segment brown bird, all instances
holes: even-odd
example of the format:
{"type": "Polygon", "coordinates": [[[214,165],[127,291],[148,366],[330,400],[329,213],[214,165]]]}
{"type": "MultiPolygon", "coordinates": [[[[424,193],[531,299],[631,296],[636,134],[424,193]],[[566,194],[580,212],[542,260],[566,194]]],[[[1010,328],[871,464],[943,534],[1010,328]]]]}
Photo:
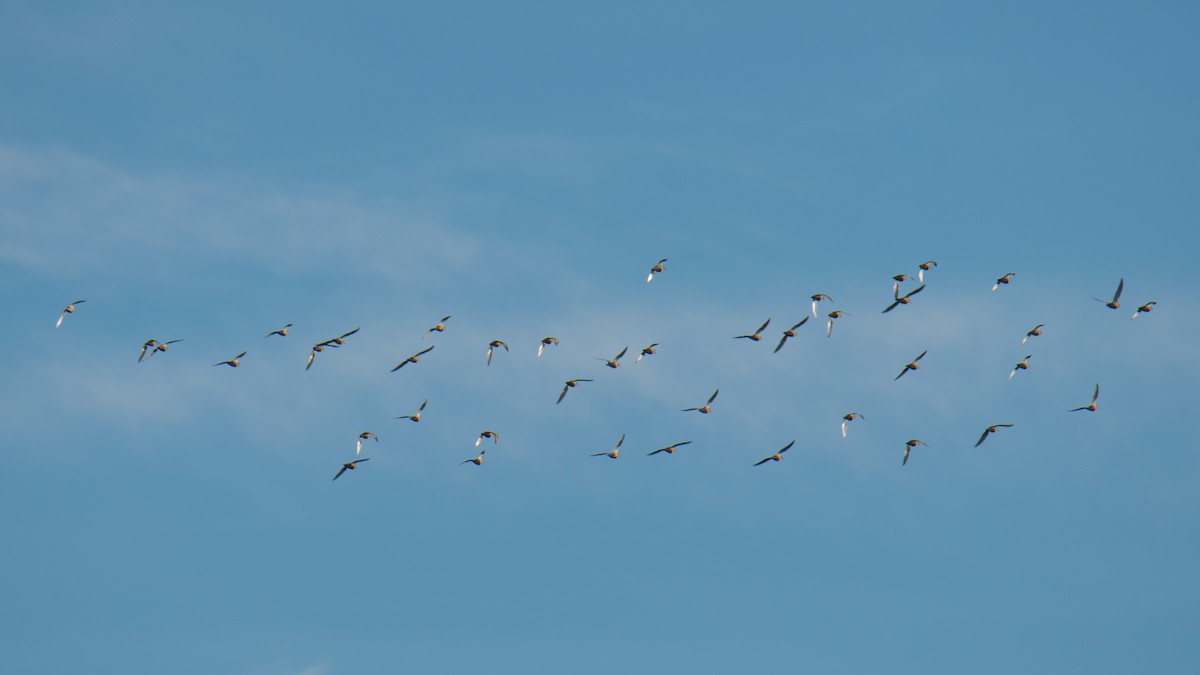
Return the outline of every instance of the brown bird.
{"type": "Polygon", "coordinates": [[[928,271],[933,267],[937,267],[939,263],[935,260],[929,260],[919,264],[918,279],[919,283],[923,284],[923,272],[928,271]]]}
{"type": "Polygon", "coordinates": [[[1013,369],[1010,373],[1009,377],[1010,381],[1016,373],[1020,370],[1027,370],[1029,366],[1029,360],[1033,355],[1026,355],[1026,357],[1015,365],[1013,369]]]}
{"type": "Polygon", "coordinates": [[[809,317],[805,316],[802,320],[783,332],[783,336],[775,349],[773,353],[777,353],[782,347],[788,339],[796,336],[796,330],[807,322],[809,317]]]}
{"type": "Polygon", "coordinates": [[[269,337],[274,335],[287,336],[289,331],[290,327],[294,325],[293,323],[286,323],[282,328],[272,331],[263,337],[269,337]]]}
{"type": "Polygon", "coordinates": [[[1099,385],[1096,384],[1091,402],[1088,405],[1070,410],[1072,412],[1086,410],[1095,412],[1098,408],[1098,404],[1097,402],[1099,391],[1099,385]]]}
{"type": "Polygon", "coordinates": [[[906,442],[902,464],[902,466],[906,465],[908,459],[911,451],[915,447],[919,445],[924,445],[928,447],[928,444],[918,439],[912,439],[906,442]]]}
{"type": "Polygon", "coordinates": [[[445,316],[432,327],[428,329],[422,337],[423,340],[427,336],[432,332],[441,332],[446,329],[445,322],[449,320],[452,316],[449,315],[445,316]]]}
{"type": "Polygon", "coordinates": [[[893,288],[894,294],[898,296],[898,292],[900,284],[904,281],[910,280],[908,279],[912,278],[905,274],[898,274],[892,277],[893,281],[893,288]]]}
{"type": "Polygon", "coordinates": [[[138,358],[138,363],[142,362],[149,350],[151,354],[158,344],[157,340],[152,338],[146,341],[143,345],[138,358]]]}
{"type": "Polygon", "coordinates": [[[1027,332],[1023,339],[1022,338],[1021,344],[1024,345],[1030,337],[1034,337],[1042,335],[1043,331],[1042,330],[1045,324],[1037,324],[1034,328],[1027,332]]]}
{"type": "Polygon", "coordinates": [[[66,316],[75,312],[77,305],[87,301],[83,299],[80,299],[68,304],[60,314],[56,324],[56,328],[61,326],[66,316]]]}
{"type": "Polygon", "coordinates": [[[761,332],[767,327],[771,320],[769,317],[754,333],[747,335],[743,335],[735,336],[735,339],[745,338],[756,342],[761,340],[762,338],[761,332]]]}
{"type": "Polygon", "coordinates": [[[850,412],[843,416],[843,421],[841,424],[841,430],[843,438],[845,438],[847,433],[847,424],[857,418],[866,418],[861,413],[855,412],[850,412]]]}
{"type": "Polygon", "coordinates": [[[484,439],[492,439],[494,443],[498,443],[499,436],[496,432],[489,430],[485,430],[480,433],[475,442],[475,446],[478,447],[484,439]]]}
{"type": "Polygon", "coordinates": [[[409,363],[417,363],[420,361],[420,357],[434,349],[434,345],[431,346],[418,352],[413,355],[408,357],[393,368],[390,372],[395,372],[409,363]]]}
{"type": "Polygon", "coordinates": [[[611,451],[591,454],[592,457],[602,456],[606,456],[613,459],[616,459],[620,457],[619,448],[622,444],[625,438],[625,434],[624,433],[611,451]]]}
{"type": "Polygon", "coordinates": [[[977,447],[984,442],[989,435],[997,432],[999,428],[1013,427],[1015,424],[996,424],[986,428],[981,436],[975,445],[977,447]]]}
{"type": "MultiPolygon", "coordinates": [[[[168,350],[170,344],[172,344],[183,341],[183,339],[177,339],[164,342],[160,342],[152,339],[146,342],[143,346],[143,353],[148,361],[156,352],[164,352],[168,350]],[[148,347],[150,350],[148,354],[145,353],[148,347]]],[[[139,356],[139,362],[143,359],[139,356]]]]}
{"type": "Polygon", "coordinates": [[[844,315],[848,315],[848,313],[841,310],[834,310],[828,314],[827,329],[827,337],[831,337],[832,328],[835,320],[844,315]]]}
{"type": "Polygon", "coordinates": [[[812,301],[812,315],[814,319],[818,318],[817,311],[817,304],[821,301],[825,300],[834,301],[831,297],[823,293],[817,293],[810,296],[812,301]]]}
{"type": "Polygon", "coordinates": [[[569,389],[576,387],[581,382],[590,382],[595,380],[585,378],[576,378],[578,379],[567,380],[564,387],[555,404],[561,403],[561,402],[567,393],[569,389]]]}
{"type": "Polygon", "coordinates": [[[490,366],[490,362],[492,358],[493,350],[498,347],[502,347],[507,352],[509,351],[509,347],[504,341],[496,339],[491,341],[489,344],[486,355],[486,364],[490,366]]]}
{"type": "Polygon", "coordinates": [[[755,463],[754,466],[758,466],[770,461],[781,461],[784,453],[788,451],[794,444],[796,440],[792,440],[780,450],[772,455],[765,458],[755,463]]]}
{"type": "Polygon", "coordinates": [[[362,458],[343,464],[342,468],[335,475],[332,480],[336,480],[347,470],[355,470],[358,464],[362,462],[369,461],[370,458],[362,458]]]}
{"type": "Polygon", "coordinates": [[[216,366],[223,365],[228,365],[232,367],[236,367],[240,366],[240,359],[245,356],[247,352],[243,350],[243,352],[229,360],[219,362],[212,365],[216,366]]]}
{"type": "Polygon", "coordinates": [[[1152,311],[1154,306],[1158,303],[1155,301],[1150,301],[1138,307],[1136,311],[1132,314],[1131,319],[1135,319],[1142,313],[1148,313],[1152,311]]]}
{"type": "Polygon", "coordinates": [[[650,283],[656,274],[665,271],[664,263],[669,259],[663,258],[651,268],[648,276],[646,282],[650,283]]]}
{"type": "Polygon", "coordinates": [[[894,378],[894,382],[911,370],[914,371],[920,368],[918,362],[926,355],[927,351],[926,349],[911,362],[906,365],[899,375],[894,378]]]}
{"type": "Polygon", "coordinates": [[[379,442],[379,438],[377,434],[369,431],[364,431],[358,435],[356,446],[356,455],[360,453],[364,441],[372,438],[377,442],[379,442]]]}
{"type": "Polygon", "coordinates": [[[559,339],[553,336],[548,336],[541,339],[538,349],[537,357],[540,357],[547,346],[553,345],[557,346],[559,343],[559,339]]]}
{"type": "Polygon", "coordinates": [[[424,410],[427,404],[427,399],[425,399],[414,414],[396,417],[395,419],[408,419],[413,422],[420,422],[423,410],[424,410]]]}
{"type": "Polygon", "coordinates": [[[711,410],[711,405],[719,393],[719,387],[709,398],[706,403],[706,404],[701,407],[696,407],[683,409],[682,411],[696,411],[707,415],[711,410]]]}
{"type": "Polygon", "coordinates": [[[1102,299],[1093,297],[1096,301],[1103,303],[1107,307],[1111,309],[1117,309],[1120,307],[1119,298],[1123,290],[1123,278],[1121,278],[1114,294],[1112,300],[1106,302],[1102,299]]]}
{"type": "Polygon", "coordinates": [[[998,289],[1000,285],[1005,285],[1010,284],[1013,276],[1016,274],[1012,272],[1008,272],[1002,276],[997,279],[991,291],[994,292],[998,289]]]}
{"type": "Polygon", "coordinates": [[[903,296],[898,295],[898,288],[895,294],[895,301],[882,311],[883,314],[891,311],[891,310],[900,305],[906,305],[910,302],[910,298],[914,295],[922,291],[925,287],[923,284],[903,296]]]}
{"type": "Polygon", "coordinates": [[[476,457],[464,460],[459,463],[464,464],[469,462],[474,464],[478,466],[482,465],[484,455],[487,449],[482,449],[476,457]]]}
{"type": "Polygon", "coordinates": [[[685,441],[681,442],[678,442],[668,446],[660,448],[648,453],[648,457],[660,453],[665,452],[669,454],[672,454],[681,446],[689,444],[693,441],[685,441]]]}
{"type": "Polygon", "coordinates": [[[313,346],[307,361],[306,367],[306,371],[311,368],[317,354],[323,351],[329,345],[326,343],[318,343],[313,346]]]}
{"type": "Polygon", "coordinates": [[[651,344],[642,350],[638,357],[635,359],[635,364],[640,362],[645,356],[652,355],[656,354],[656,347],[660,344],[656,342],[651,344]]]}
{"type": "Polygon", "coordinates": [[[340,346],[344,344],[346,338],[358,332],[361,328],[357,328],[342,334],[339,336],[326,341],[322,344],[329,346],[335,345],[340,346]]]}
{"type": "Polygon", "coordinates": [[[626,345],[613,359],[607,359],[599,357],[592,357],[600,360],[605,361],[607,366],[614,369],[620,366],[619,360],[624,356],[628,348],[626,345]]]}

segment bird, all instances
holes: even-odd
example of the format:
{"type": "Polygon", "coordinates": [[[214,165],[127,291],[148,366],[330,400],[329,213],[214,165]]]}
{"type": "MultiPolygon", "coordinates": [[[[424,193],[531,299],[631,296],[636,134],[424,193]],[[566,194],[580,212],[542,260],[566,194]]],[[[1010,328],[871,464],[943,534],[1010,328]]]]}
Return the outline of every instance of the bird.
{"type": "Polygon", "coordinates": [[[771,320],[769,317],[754,333],[747,335],[743,335],[735,336],[735,339],[745,338],[756,342],[761,340],[762,338],[761,332],[767,327],[771,320]]]}
{"type": "Polygon", "coordinates": [[[489,438],[493,440],[494,443],[498,443],[499,436],[496,432],[489,430],[485,430],[480,433],[475,442],[475,446],[478,447],[485,438],[489,438]]]}
{"type": "Polygon", "coordinates": [[[317,354],[325,349],[328,345],[325,343],[317,343],[312,348],[306,364],[306,371],[311,368],[317,354]]]}
{"type": "Polygon", "coordinates": [[[920,368],[918,362],[927,354],[927,350],[916,357],[913,361],[906,364],[902,372],[893,379],[897,380],[911,370],[916,370],[920,368]]]}
{"type": "MultiPolygon", "coordinates": [[[[160,342],[155,340],[148,341],[143,347],[144,352],[148,344],[150,346],[150,342],[154,342],[150,351],[151,352],[144,357],[148,360],[157,352],[164,352],[168,350],[170,344],[172,344],[183,341],[183,339],[175,339],[164,342],[160,342]]],[[[139,356],[139,362],[141,359],[139,356]]]]}
{"type": "Polygon", "coordinates": [[[648,346],[641,350],[641,352],[635,361],[635,364],[640,362],[645,356],[652,355],[656,353],[656,347],[660,344],[656,342],[657,343],[652,343],[648,346]]]}
{"type": "Polygon", "coordinates": [[[1088,405],[1069,410],[1072,412],[1086,410],[1094,412],[1098,409],[1098,405],[1097,401],[1099,392],[1099,385],[1096,384],[1091,401],[1088,405]]]}
{"type": "Polygon", "coordinates": [[[434,349],[434,345],[433,345],[420,351],[413,355],[408,357],[392,369],[390,372],[395,372],[409,363],[417,363],[420,361],[420,357],[434,349]]]}
{"type": "Polygon", "coordinates": [[[924,445],[928,447],[928,444],[918,439],[913,439],[906,441],[906,445],[902,462],[902,466],[906,465],[908,459],[911,451],[915,447],[919,445],[924,445]]]}
{"type": "Polygon", "coordinates": [[[696,411],[707,415],[711,410],[711,405],[719,393],[719,387],[709,398],[706,403],[706,404],[700,407],[695,407],[683,409],[682,411],[696,411]]]}
{"type": "Polygon", "coordinates": [[[865,419],[865,416],[858,412],[851,412],[843,415],[843,421],[841,424],[841,430],[843,438],[845,438],[847,433],[847,424],[857,418],[861,418],[865,419]]]}
{"type": "Polygon", "coordinates": [[[159,342],[155,339],[151,338],[144,343],[138,358],[138,363],[142,362],[148,351],[152,354],[159,342]]]}
{"type": "Polygon", "coordinates": [[[561,402],[567,393],[569,389],[576,387],[581,382],[590,382],[595,380],[584,378],[578,378],[565,381],[565,385],[556,402],[556,404],[561,403],[561,402]]]}
{"type": "Polygon", "coordinates": [[[1027,370],[1029,366],[1029,360],[1033,355],[1026,355],[1025,358],[1016,364],[1013,369],[1010,373],[1009,378],[1011,380],[1019,370],[1027,370]]]}
{"type": "Polygon", "coordinates": [[[478,466],[482,465],[483,461],[483,457],[486,452],[486,449],[481,449],[480,453],[476,457],[467,459],[460,462],[460,465],[467,463],[472,463],[478,466]]]}
{"type": "Polygon", "coordinates": [[[614,369],[620,367],[619,361],[625,354],[629,346],[625,346],[613,359],[607,359],[599,357],[592,357],[600,360],[605,361],[607,366],[614,369]]]}
{"type": "Polygon", "coordinates": [[[923,284],[923,273],[930,270],[933,267],[937,267],[939,263],[935,260],[928,260],[918,265],[919,269],[918,274],[918,282],[923,284]]]}
{"type": "Polygon", "coordinates": [[[688,441],[678,442],[668,446],[657,449],[647,454],[650,456],[660,453],[665,452],[669,454],[672,454],[681,446],[689,444],[693,441],[688,441]]]}
{"type": "Polygon", "coordinates": [[[347,470],[355,470],[358,464],[362,462],[369,461],[370,458],[362,458],[349,462],[345,463],[339,471],[335,475],[332,480],[336,480],[347,470]]]}
{"type": "Polygon", "coordinates": [[[894,294],[898,295],[898,290],[901,283],[912,278],[905,274],[898,274],[892,277],[893,283],[893,288],[894,294]]]}
{"type": "Polygon", "coordinates": [[[548,336],[541,339],[538,349],[537,357],[540,357],[547,346],[553,345],[557,346],[559,343],[559,339],[553,336],[548,336]]]}
{"type": "Polygon", "coordinates": [[[446,329],[445,322],[449,320],[452,316],[448,315],[439,320],[433,327],[428,329],[422,337],[422,339],[432,332],[441,332],[446,329]]]}
{"type": "Polygon", "coordinates": [[[75,312],[77,308],[75,306],[87,301],[83,299],[76,300],[66,306],[60,314],[55,327],[57,328],[61,326],[66,316],[75,312]]]}
{"type": "Polygon", "coordinates": [[[822,293],[817,293],[810,296],[812,303],[812,314],[813,318],[818,318],[817,309],[817,305],[820,301],[825,300],[834,301],[829,295],[822,293]]]}
{"type": "Polygon", "coordinates": [[[656,274],[665,271],[664,263],[669,259],[663,258],[650,269],[649,274],[647,278],[646,283],[650,283],[656,274]]]}
{"type": "Polygon", "coordinates": [[[882,311],[882,313],[886,313],[900,305],[907,305],[910,301],[910,297],[924,290],[925,286],[921,285],[903,296],[900,296],[897,289],[895,293],[895,301],[882,311]]]}
{"type": "Polygon", "coordinates": [[[790,449],[794,444],[796,440],[792,440],[777,452],[755,463],[754,466],[758,466],[770,461],[781,461],[784,453],[790,449]]]}
{"type": "Polygon", "coordinates": [[[281,328],[270,332],[263,337],[269,337],[273,335],[287,336],[290,327],[294,325],[293,323],[287,323],[281,328]]]}
{"type": "Polygon", "coordinates": [[[999,428],[1013,427],[1015,424],[995,424],[986,428],[977,442],[974,447],[977,447],[984,442],[989,435],[997,432],[999,428]]]}
{"type": "Polygon", "coordinates": [[[997,279],[991,291],[994,292],[998,289],[1000,285],[1005,285],[1010,284],[1013,276],[1016,274],[1012,272],[1008,272],[1002,276],[997,279]]]}
{"type": "Polygon", "coordinates": [[[616,459],[620,457],[619,449],[625,438],[625,434],[623,434],[611,451],[598,453],[593,453],[591,456],[595,457],[600,456],[606,456],[613,459],[616,459]]]}
{"type": "Polygon", "coordinates": [[[413,422],[420,422],[422,413],[426,406],[428,401],[425,399],[414,414],[395,417],[395,419],[408,419],[413,422]]]}
{"type": "Polygon", "coordinates": [[[796,336],[796,329],[803,325],[808,321],[809,317],[805,316],[802,320],[783,332],[783,336],[775,349],[773,353],[777,353],[789,338],[796,336]]]}
{"type": "Polygon", "coordinates": [[[1045,324],[1038,324],[1033,328],[1027,332],[1021,341],[1021,344],[1024,345],[1030,337],[1034,337],[1042,335],[1042,329],[1045,324]]]}
{"type": "Polygon", "coordinates": [[[231,359],[213,364],[215,366],[224,365],[228,365],[232,367],[236,367],[240,366],[240,359],[248,353],[244,351],[239,354],[231,359]]]}
{"type": "Polygon", "coordinates": [[[841,310],[834,310],[828,314],[827,329],[827,337],[831,337],[832,328],[835,320],[848,313],[841,310]]]}
{"type": "Polygon", "coordinates": [[[379,438],[377,434],[369,431],[359,433],[356,445],[356,455],[360,453],[364,441],[372,438],[377,442],[379,442],[379,438]]]}
{"type": "Polygon", "coordinates": [[[486,354],[486,364],[490,366],[490,363],[494,349],[498,347],[503,347],[506,352],[509,351],[508,345],[502,340],[497,339],[490,342],[486,354]]]}
{"type": "Polygon", "coordinates": [[[1136,311],[1132,314],[1131,319],[1135,319],[1142,313],[1148,313],[1152,311],[1154,306],[1158,303],[1155,301],[1150,301],[1138,307],[1136,311]]]}
{"type": "Polygon", "coordinates": [[[1099,298],[1094,297],[1092,298],[1102,303],[1107,307],[1111,309],[1118,309],[1120,306],[1119,299],[1124,287],[1123,277],[1121,278],[1111,301],[1105,301],[1099,298]]]}
{"type": "Polygon", "coordinates": [[[339,336],[326,341],[322,344],[340,346],[344,344],[346,338],[358,332],[361,328],[357,328],[342,334],[339,336]]]}

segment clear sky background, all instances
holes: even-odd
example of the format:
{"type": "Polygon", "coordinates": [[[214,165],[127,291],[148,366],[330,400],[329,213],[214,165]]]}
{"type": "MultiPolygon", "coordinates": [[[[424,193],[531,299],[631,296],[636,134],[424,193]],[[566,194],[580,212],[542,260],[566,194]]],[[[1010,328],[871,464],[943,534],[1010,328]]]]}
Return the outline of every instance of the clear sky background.
{"type": "Polygon", "coordinates": [[[1192,672],[1200,658],[1200,474],[1193,411],[1200,389],[1197,301],[1200,11],[1195,3],[574,3],[5,3],[0,32],[0,290],[8,339],[2,362],[0,669],[15,673],[326,675],[357,673],[1192,672]],[[885,315],[893,276],[939,260],[911,304],[885,315]],[[835,298],[775,355],[780,332],[806,315],[813,292],[835,298]],[[303,370],[311,345],[357,327],[359,332],[303,370]],[[500,432],[481,466],[464,464],[481,429],[500,432]],[[366,429],[369,462],[331,482],[366,429]],[[185,340],[139,365],[135,357],[147,338],[185,340]],[[1069,413],[1100,383],[1099,411],[1069,413]],[[499,337],[513,348],[484,365],[487,342],[499,337]],[[721,388],[710,415],[682,413],[721,388]],[[396,373],[388,370],[429,343],[437,349],[396,373]],[[1125,278],[1120,311],[1098,302],[1125,278]],[[733,340],[772,317],[763,342],[733,340]],[[621,459],[591,458],[626,434],[621,459]],[[980,432],[993,423],[1016,423],[974,448],[980,432]],[[556,404],[564,379],[593,377],[556,404]],[[795,438],[783,461],[751,466],[795,438]],[[645,453],[683,439],[694,441],[673,455],[645,453]],[[597,360],[631,347],[617,371],[597,360]],[[562,340],[539,359],[535,348],[545,334],[562,340]],[[848,311],[826,338],[824,312],[848,311]],[[395,420],[430,400],[421,423],[395,420]],[[666,256],[667,270],[647,285],[648,268],[666,256]],[[921,370],[892,379],[922,350],[921,370]],[[246,350],[240,369],[211,366],[246,350]],[[1022,347],[1020,338],[1038,322],[1046,332],[1022,347]],[[635,365],[633,356],[654,341],[660,351],[635,365]],[[55,330],[63,305],[87,299],[55,330]],[[1160,304],[1133,322],[1130,313],[1149,299],[1160,304]],[[925,440],[902,468],[904,442],[925,440]],[[864,412],[841,438],[842,414],[864,412]],[[445,334],[420,337],[447,313],[445,334]],[[262,336],[293,321],[287,338],[262,336]],[[1030,370],[1007,375],[1029,353],[1030,370]]]}

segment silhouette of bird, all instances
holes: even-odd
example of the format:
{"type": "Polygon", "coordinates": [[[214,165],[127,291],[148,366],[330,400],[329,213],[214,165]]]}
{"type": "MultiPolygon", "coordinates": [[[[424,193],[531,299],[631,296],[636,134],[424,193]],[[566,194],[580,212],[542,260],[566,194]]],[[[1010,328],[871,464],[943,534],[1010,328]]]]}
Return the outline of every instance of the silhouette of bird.
{"type": "Polygon", "coordinates": [[[922,445],[928,446],[928,444],[918,439],[912,439],[907,441],[902,462],[902,466],[906,465],[911,451],[915,446],[922,445]]]}
{"type": "Polygon", "coordinates": [[[1045,324],[1038,324],[1033,328],[1027,332],[1021,341],[1021,344],[1024,345],[1030,337],[1034,337],[1042,335],[1042,329],[1045,324]]]}
{"type": "Polygon", "coordinates": [[[356,445],[356,455],[360,453],[364,440],[373,439],[377,442],[379,442],[379,438],[377,434],[369,431],[359,433],[356,445]]]}
{"type": "Polygon", "coordinates": [[[600,360],[605,361],[607,366],[614,369],[620,366],[619,360],[625,355],[629,346],[625,346],[613,359],[607,359],[600,357],[592,357],[600,360]]]}
{"type": "Polygon", "coordinates": [[[848,315],[847,312],[840,310],[835,310],[828,313],[827,330],[827,337],[831,337],[832,328],[835,320],[844,315],[848,315]]]}
{"type": "Polygon", "coordinates": [[[445,322],[449,320],[452,316],[449,315],[445,316],[432,327],[428,329],[422,337],[423,340],[427,336],[432,332],[441,332],[446,329],[445,322]]]}
{"type": "Polygon", "coordinates": [[[1092,298],[1102,303],[1107,307],[1111,309],[1118,309],[1120,306],[1119,299],[1122,292],[1124,283],[1122,278],[1121,278],[1111,301],[1107,301],[1107,302],[1099,298],[1094,297],[1092,298]]]}
{"type": "Polygon", "coordinates": [[[719,393],[719,387],[709,398],[706,403],[706,404],[700,407],[686,408],[681,411],[696,411],[707,415],[711,410],[711,405],[719,393]]]}
{"type": "Polygon", "coordinates": [[[407,419],[413,422],[420,422],[421,420],[422,413],[428,402],[426,398],[420,405],[418,409],[414,414],[395,417],[395,419],[407,419]]]}
{"type": "Polygon", "coordinates": [[[814,319],[818,318],[817,309],[817,304],[824,300],[834,301],[831,297],[823,293],[817,293],[810,296],[812,301],[812,315],[814,319]]]}
{"type": "Polygon", "coordinates": [[[240,366],[240,359],[245,356],[247,352],[245,350],[239,354],[231,359],[213,364],[215,366],[224,365],[228,365],[232,367],[236,367],[240,366]]]}
{"type": "Polygon", "coordinates": [[[480,433],[475,442],[475,446],[478,447],[484,439],[492,439],[494,443],[498,443],[499,436],[496,432],[489,430],[485,430],[480,433]]]}
{"type": "Polygon", "coordinates": [[[1016,274],[1012,272],[1008,272],[1002,276],[997,279],[991,291],[994,292],[998,289],[1000,285],[1006,285],[1011,283],[1012,279],[1016,274]]]}
{"type": "Polygon", "coordinates": [[[60,314],[55,327],[57,328],[61,326],[66,316],[75,312],[77,308],[76,305],[86,302],[83,298],[79,300],[76,300],[66,306],[60,314]]]}
{"type": "Polygon", "coordinates": [[[911,370],[916,370],[920,368],[918,362],[927,354],[927,350],[916,357],[913,361],[906,364],[901,373],[894,378],[894,382],[911,370]]]}
{"type": "Polygon", "coordinates": [[[1088,405],[1069,410],[1072,412],[1085,410],[1095,412],[1098,408],[1098,403],[1097,403],[1099,391],[1099,385],[1096,384],[1091,401],[1088,405]]]}
{"type": "Polygon", "coordinates": [[[935,260],[929,260],[919,264],[918,279],[919,283],[923,284],[923,273],[930,270],[933,267],[937,267],[939,263],[935,260]]]}
{"type": "Polygon", "coordinates": [[[486,449],[481,449],[479,453],[476,457],[464,460],[459,464],[472,463],[477,466],[482,465],[484,456],[486,449]]]}
{"type": "Polygon", "coordinates": [[[767,327],[771,320],[769,317],[753,334],[735,336],[735,339],[745,338],[756,342],[761,340],[762,338],[761,332],[767,327]]]}
{"type": "Polygon", "coordinates": [[[903,296],[900,296],[897,289],[895,293],[895,299],[882,313],[890,312],[891,310],[900,305],[905,305],[909,303],[912,296],[924,290],[925,286],[921,285],[903,296]]]}
{"type": "Polygon", "coordinates": [[[995,424],[986,428],[977,442],[974,447],[977,447],[984,442],[990,434],[996,433],[999,428],[1013,427],[1015,424],[995,424]]]}
{"type": "Polygon", "coordinates": [[[792,440],[777,452],[755,463],[753,466],[758,466],[770,461],[781,461],[784,453],[788,451],[794,444],[796,440],[792,440]]]}
{"type": "Polygon", "coordinates": [[[672,454],[681,446],[689,444],[693,441],[688,441],[678,442],[668,446],[660,448],[648,453],[648,457],[660,453],[665,452],[669,454],[672,454]]]}
{"type": "Polygon", "coordinates": [[[486,364],[490,366],[490,361],[491,361],[494,349],[501,346],[507,353],[509,351],[509,347],[504,341],[496,339],[498,340],[492,340],[489,344],[486,355],[486,364]]]}
{"type": "Polygon", "coordinates": [[[1152,311],[1154,306],[1158,303],[1155,301],[1150,301],[1138,307],[1136,311],[1132,314],[1131,319],[1135,319],[1142,313],[1148,313],[1152,311]]]}
{"type": "Polygon", "coordinates": [[[847,433],[847,424],[857,418],[861,418],[865,419],[865,416],[857,412],[850,412],[843,416],[843,420],[841,424],[841,432],[844,439],[847,433]]]}
{"type": "Polygon", "coordinates": [[[355,470],[358,464],[362,462],[369,461],[370,458],[362,458],[343,464],[341,469],[335,475],[332,480],[336,480],[347,470],[355,470]]]}
{"type": "Polygon", "coordinates": [[[578,379],[567,380],[564,387],[555,404],[561,403],[561,402],[567,393],[569,389],[576,387],[581,382],[590,382],[595,380],[585,378],[576,378],[578,379]]]}
{"type": "Polygon", "coordinates": [[[538,349],[537,357],[540,357],[547,346],[554,345],[559,345],[559,339],[553,336],[548,336],[541,339],[538,349]]]}
{"type": "Polygon", "coordinates": [[[1008,379],[1012,379],[1015,374],[1020,370],[1027,370],[1029,366],[1029,360],[1033,355],[1026,355],[1025,358],[1016,364],[1010,374],[1008,379]]]}
{"type": "Polygon", "coordinates": [[[652,355],[656,354],[656,347],[660,344],[656,342],[651,344],[645,348],[641,350],[641,352],[635,360],[635,364],[640,362],[645,356],[652,355]]]}
{"type": "Polygon", "coordinates": [[[796,336],[796,330],[807,322],[809,318],[806,316],[799,322],[795,324],[788,329],[784,331],[781,339],[773,353],[777,353],[779,351],[789,338],[796,336]]]}
{"type": "Polygon", "coordinates": [[[650,269],[649,274],[647,278],[646,283],[650,283],[656,274],[665,271],[664,263],[669,259],[663,258],[650,269]]]}
{"type": "Polygon", "coordinates": [[[598,453],[593,453],[591,457],[606,456],[613,459],[616,459],[620,457],[619,449],[625,439],[625,435],[624,433],[611,451],[598,453]]]}
{"type": "Polygon", "coordinates": [[[281,328],[270,332],[263,337],[269,337],[274,335],[287,336],[289,331],[290,327],[294,325],[293,323],[287,323],[281,328]]]}
{"type": "Polygon", "coordinates": [[[431,346],[420,351],[413,355],[408,357],[393,368],[390,372],[395,372],[409,363],[418,363],[421,356],[433,350],[435,345],[431,345],[431,346]]]}

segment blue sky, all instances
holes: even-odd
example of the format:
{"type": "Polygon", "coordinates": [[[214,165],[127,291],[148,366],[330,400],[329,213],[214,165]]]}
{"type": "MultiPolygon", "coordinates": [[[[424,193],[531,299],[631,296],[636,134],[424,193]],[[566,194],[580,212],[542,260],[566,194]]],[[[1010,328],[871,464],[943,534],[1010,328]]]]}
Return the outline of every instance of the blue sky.
{"type": "Polygon", "coordinates": [[[1188,672],[1195,663],[1200,469],[1189,421],[1200,386],[1195,270],[1200,104],[1194,85],[1200,10],[1188,3],[1010,3],[988,8],[957,3],[620,3],[583,7],[538,3],[176,5],[9,2],[0,34],[0,265],[10,347],[4,354],[0,504],[7,514],[0,652],[9,671],[282,675],[390,672],[1188,672]],[[773,355],[781,331],[805,316],[817,291],[847,313],[827,339],[822,314],[773,355]],[[938,259],[914,302],[885,315],[893,276],[938,259]],[[501,433],[482,466],[462,465],[483,428],[501,433]],[[303,369],[312,344],[358,327],[362,330],[303,369]],[[366,429],[368,463],[330,482],[366,429]],[[136,353],[149,338],[185,340],[139,365],[136,353]],[[1112,312],[1090,298],[1108,298],[1123,277],[1122,309],[1112,312]],[[710,416],[681,413],[721,388],[710,416]],[[772,318],[762,343],[731,339],[772,318]],[[626,434],[620,460],[590,457],[626,434]],[[437,347],[418,364],[387,371],[429,343],[437,347]],[[564,379],[593,377],[555,406],[564,379]],[[750,466],[795,438],[783,462],[750,466]],[[77,297],[88,300],[56,330],[58,312],[77,297]],[[921,369],[893,382],[903,365],[926,349],[921,369]],[[1067,413],[1087,402],[1100,382],[1099,411],[1067,413]],[[1016,423],[973,448],[986,425],[1016,423]],[[680,440],[694,441],[673,455],[645,453],[680,440]],[[396,419],[430,399],[420,424],[396,419]],[[646,285],[648,267],[666,256],[667,271],[646,285]],[[617,371],[596,359],[631,349],[617,371]],[[539,359],[535,348],[545,334],[562,340],[539,359]],[[489,339],[512,346],[483,364],[489,339]],[[1149,299],[1160,305],[1134,322],[1129,313],[1149,299]],[[211,367],[245,349],[242,368],[211,367]],[[1014,283],[990,293],[995,277],[1012,270],[1014,283]],[[926,440],[901,467],[905,440],[926,440]],[[1022,346],[1019,339],[1038,322],[1047,332],[1022,346]],[[841,415],[864,412],[841,438],[841,415]],[[446,333],[420,337],[446,313],[446,333]],[[293,321],[287,338],[262,336],[293,321]],[[1030,370],[1006,376],[1029,353],[1030,370]],[[660,353],[632,361],[652,341],[660,353]]]}

